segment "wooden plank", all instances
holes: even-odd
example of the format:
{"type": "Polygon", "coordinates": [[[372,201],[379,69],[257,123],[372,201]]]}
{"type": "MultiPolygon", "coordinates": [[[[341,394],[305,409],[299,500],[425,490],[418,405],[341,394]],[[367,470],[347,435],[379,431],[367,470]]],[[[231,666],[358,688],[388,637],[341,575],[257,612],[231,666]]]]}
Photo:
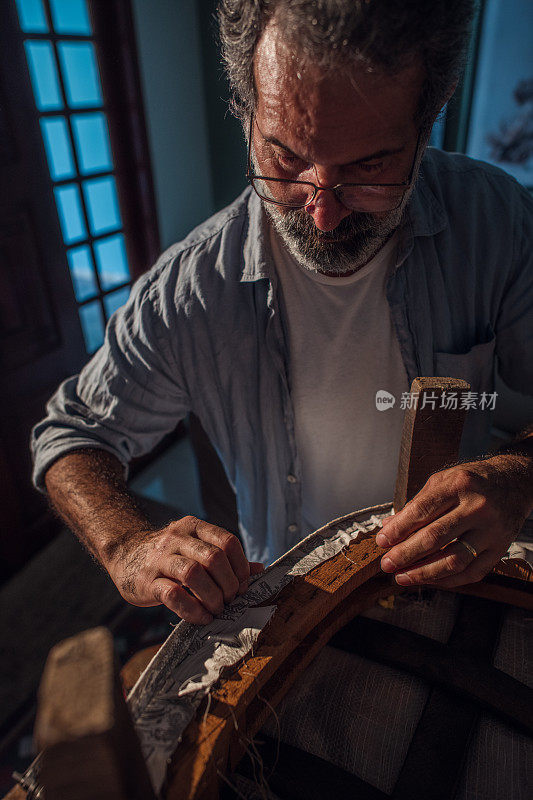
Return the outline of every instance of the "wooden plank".
{"type": "MultiPolygon", "coordinates": [[[[413,398],[412,406],[406,409],[400,449],[398,470],[393,502],[394,512],[398,513],[423,487],[430,475],[456,462],[458,458],[461,438],[467,411],[460,408],[460,393],[470,389],[470,385],[463,379],[434,377],[417,377],[412,381],[410,393],[413,398]],[[455,391],[459,401],[456,408],[446,408],[446,395],[455,391]]],[[[498,575],[533,583],[533,570],[524,559],[506,559],[495,566],[492,572],[498,575]]],[[[498,600],[492,592],[472,589],[469,593],[498,600]]]]}
{"type": "Polygon", "coordinates": [[[494,570],[481,581],[447,590],[442,588],[442,591],[450,591],[462,594],[474,596],[503,603],[528,610],[533,612],[533,584],[520,578],[513,578],[499,574],[494,570]]]}
{"type": "Polygon", "coordinates": [[[411,387],[411,395],[414,399],[412,408],[406,408],[400,450],[397,478],[394,495],[393,506],[396,513],[422,488],[430,475],[457,461],[466,411],[457,404],[457,409],[440,407],[446,400],[444,395],[453,392],[459,393],[470,389],[469,384],[464,380],[453,378],[429,377],[418,377],[413,380],[411,387]]]}
{"type": "Polygon", "coordinates": [[[43,750],[41,780],[48,800],[154,800],[154,796],[138,740],[124,699],[116,670],[112,636],[106,628],[92,629],[59,643],[50,652],[41,682],[35,732],[37,743],[43,750]]]}

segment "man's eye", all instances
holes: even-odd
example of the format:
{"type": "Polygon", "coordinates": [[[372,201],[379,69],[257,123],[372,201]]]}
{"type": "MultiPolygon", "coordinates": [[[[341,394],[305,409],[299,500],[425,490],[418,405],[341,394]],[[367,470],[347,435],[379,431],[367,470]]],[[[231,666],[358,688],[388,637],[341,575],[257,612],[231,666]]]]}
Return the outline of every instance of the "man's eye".
{"type": "Polygon", "coordinates": [[[303,165],[305,162],[301,159],[295,156],[283,153],[276,153],[277,159],[281,166],[294,167],[299,165],[303,165]]]}
{"type": "Polygon", "coordinates": [[[365,172],[372,172],[379,171],[383,166],[383,162],[375,162],[371,163],[368,162],[364,163],[359,163],[358,168],[365,172]]]}

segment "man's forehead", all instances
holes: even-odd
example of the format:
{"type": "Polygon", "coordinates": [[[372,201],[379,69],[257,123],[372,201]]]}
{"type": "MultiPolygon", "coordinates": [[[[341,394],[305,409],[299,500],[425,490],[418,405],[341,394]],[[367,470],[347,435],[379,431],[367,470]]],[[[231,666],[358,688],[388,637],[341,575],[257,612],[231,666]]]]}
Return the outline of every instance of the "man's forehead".
{"type": "Polygon", "coordinates": [[[340,135],[348,135],[350,130],[357,128],[361,138],[372,138],[376,130],[385,133],[402,135],[402,129],[411,128],[423,84],[424,72],[420,64],[414,64],[392,76],[379,71],[370,72],[364,67],[355,65],[349,70],[329,70],[312,62],[310,58],[303,59],[284,37],[275,24],[269,23],[257,46],[254,63],[254,72],[257,97],[256,117],[262,122],[266,135],[275,135],[273,129],[288,128],[297,139],[306,134],[312,137],[319,133],[327,139],[336,131],[340,135]]]}

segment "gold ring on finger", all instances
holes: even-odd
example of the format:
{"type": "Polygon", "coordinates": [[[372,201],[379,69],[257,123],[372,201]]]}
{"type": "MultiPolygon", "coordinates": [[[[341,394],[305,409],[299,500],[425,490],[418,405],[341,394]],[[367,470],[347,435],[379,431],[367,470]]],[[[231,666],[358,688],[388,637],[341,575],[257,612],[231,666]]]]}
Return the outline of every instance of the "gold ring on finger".
{"type": "Polygon", "coordinates": [[[456,541],[464,546],[472,555],[475,559],[478,555],[478,554],[474,547],[463,538],[458,538],[456,541]]]}

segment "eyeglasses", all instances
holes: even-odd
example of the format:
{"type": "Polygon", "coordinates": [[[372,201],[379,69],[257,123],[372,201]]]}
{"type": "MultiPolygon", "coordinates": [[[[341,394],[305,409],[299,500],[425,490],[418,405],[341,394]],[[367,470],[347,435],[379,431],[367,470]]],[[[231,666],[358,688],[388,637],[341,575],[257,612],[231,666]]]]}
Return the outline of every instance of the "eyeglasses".
{"type": "Polygon", "coordinates": [[[318,186],[310,182],[257,175],[252,171],[251,150],[252,135],[255,118],[251,116],[248,143],[247,176],[253,188],[260,198],[268,202],[291,208],[304,208],[313,202],[319,191],[332,191],[340,202],[347,208],[358,212],[375,213],[396,210],[401,204],[407,190],[411,186],[421,139],[421,131],[418,135],[415,152],[408,179],[401,183],[388,184],[344,183],[330,187],[318,186]]]}

